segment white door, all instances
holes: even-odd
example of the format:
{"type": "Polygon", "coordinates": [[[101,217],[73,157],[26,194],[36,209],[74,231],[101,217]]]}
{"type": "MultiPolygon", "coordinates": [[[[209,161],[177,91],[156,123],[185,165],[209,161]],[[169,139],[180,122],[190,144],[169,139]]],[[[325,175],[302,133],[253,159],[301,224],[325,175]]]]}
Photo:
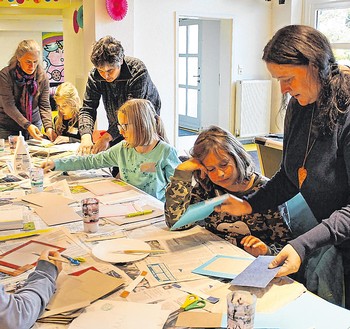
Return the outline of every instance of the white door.
{"type": "Polygon", "coordinates": [[[178,98],[179,120],[179,127],[182,128],[198,131],[201,126],[201,103],[200,99],[201,95],[200,91],[201,81],[201,46],[200,42],[201,38],[201,22],[198,20],[194,20],[183,18],[179,18],[179,51],[178,55],[179,69],[178,98]]]}

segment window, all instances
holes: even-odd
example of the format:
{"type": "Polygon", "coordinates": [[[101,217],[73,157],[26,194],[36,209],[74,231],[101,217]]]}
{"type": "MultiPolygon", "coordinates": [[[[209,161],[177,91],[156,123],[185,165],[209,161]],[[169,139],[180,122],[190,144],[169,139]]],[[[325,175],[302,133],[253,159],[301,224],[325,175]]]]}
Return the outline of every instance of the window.
{"type": "Polygon", "coordinates": [[[350,65],[350,1],[341,1],[309,0],[308,2],[309,18],[306,18],[306,24],[313,26],[326,35],[331,43],[333,51],[337,61],[342,64],[350,65]]]}

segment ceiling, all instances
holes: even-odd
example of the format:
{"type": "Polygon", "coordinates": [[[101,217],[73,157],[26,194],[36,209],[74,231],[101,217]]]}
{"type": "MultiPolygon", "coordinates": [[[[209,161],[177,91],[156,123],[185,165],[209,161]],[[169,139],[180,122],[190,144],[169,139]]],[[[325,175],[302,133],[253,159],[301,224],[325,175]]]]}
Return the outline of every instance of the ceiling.
{"type": "Polygon", "coordinates": [[[69,7],[74,4],[81,4],[83,0],[0,0],[0,8],[26,9],[30,8],[31,9],[62,9],[68,7],[69,7]]]}

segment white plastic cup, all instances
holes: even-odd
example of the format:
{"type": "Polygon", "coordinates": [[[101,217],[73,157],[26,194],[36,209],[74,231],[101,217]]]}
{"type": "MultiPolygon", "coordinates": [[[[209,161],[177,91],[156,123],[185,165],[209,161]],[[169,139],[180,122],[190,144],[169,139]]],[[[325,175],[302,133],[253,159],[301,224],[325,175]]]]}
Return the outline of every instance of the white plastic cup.
{"type": "Polygon", "coordinates": [[[82,212],[84,225],[84,231],[88,233],[94,233],[98,231],[99,221],[99,200],[96,198],[86,198],[81,201],[82,212]]]}
{"type": "Polygon", "coordinates": [[[11,152],[14,152],[15,148],[16,148],[17,136],[12,135],[11,134],[8,138],[9,145],[11,152]]]}
{"type": "Polygon", "coordinates": [[[44,172],[42,168],[34,167],[29,170],[30,181],[31,183],[31,189],[32,193],[36,193],[44,191],[43,190],[44,172]]]}
{"type": "Polygon", "coordinates": [[[256,303],[257,297],[253,294],[248,291],[238,290],[227,295],[227,329],[254,329],[254,320],[256,303]]]}

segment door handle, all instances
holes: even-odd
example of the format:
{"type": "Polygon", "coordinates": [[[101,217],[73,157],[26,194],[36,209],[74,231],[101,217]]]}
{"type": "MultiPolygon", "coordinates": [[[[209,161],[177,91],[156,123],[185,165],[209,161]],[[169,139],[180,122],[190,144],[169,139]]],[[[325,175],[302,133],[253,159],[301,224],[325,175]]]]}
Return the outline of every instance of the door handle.
{"type": "Polygon", "coordinates": [[[199,79],[200,75],[193,75],[193,77],[198,77],[199,79]]]}

